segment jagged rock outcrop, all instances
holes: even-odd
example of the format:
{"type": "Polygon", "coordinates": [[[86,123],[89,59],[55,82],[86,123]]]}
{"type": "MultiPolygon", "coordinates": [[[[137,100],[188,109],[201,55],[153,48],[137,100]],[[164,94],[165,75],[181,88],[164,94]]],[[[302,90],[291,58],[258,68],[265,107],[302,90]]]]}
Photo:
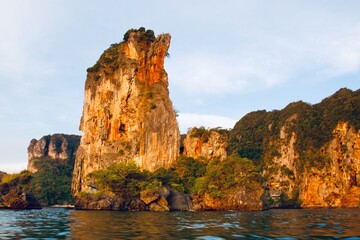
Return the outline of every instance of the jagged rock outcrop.
{"type": "Polygon", "coordinates": [[[75,135],[57,134],[49,135],[45,136],[38,140],[32,139],[28,147],[28,165],[27,170],[33,173],[37,172],[38,168],[36,165],[36,161],[46,158],[47,160],[51,159],[66,160],[74,158],[76,152],[80,142],[80,136],[75,135]]]}
{"type": "Polygon", "coordinates": [[[217,159],[224,160],[227,156],[227,131],[222,129],[212,129],[208,130],[204,128],[192,128],[187,133],[183,142],[184,150],[183,154],[186,156],[196,158],[203,157],[209,160],[217,159]]]}
{"type": "Polygon", "coordinates": [[[82,191],[90,191],[87,180],[88,174],[96,170],[105,169],[115,162],[122,162],[135,161],[143,169],[153,171],[161,167],[169,168],[179,155],[180,135],[175,113],[169,95],[167,74],[164,69],[164,58],[167,56],[171,38],[169,34],[161,34],[155,38],[153,31],[141,28],[137,30],[130,30],[125,34],[123,42],[113,45],[105,51],[95,65],[89,69],[85,85],[85,97],[82,117],[80,124],[80,129],[83,133],[80,146],[77,153],[73,177],[72,189],[75,196],[82,191]]]}

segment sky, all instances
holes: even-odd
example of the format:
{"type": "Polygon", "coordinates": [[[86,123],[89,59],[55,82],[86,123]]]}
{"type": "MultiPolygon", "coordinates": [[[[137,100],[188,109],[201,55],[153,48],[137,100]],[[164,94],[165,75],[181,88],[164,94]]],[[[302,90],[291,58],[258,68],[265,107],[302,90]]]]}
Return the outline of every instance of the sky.
{"type": "Polygon", "coordinates": [[[121,42],[127,29],[143,27],[154,30],[155,34],[168,33],[172,35],[170,58],[166,58],[165,67],[169,77],[170,98],[179,114],[178,120],[181,132],[185,134],[189,127],[196,126],[232,128],[239,119],[251,111],[281,109],[291,102],[302,100],[314,105],[343,87],[355,90],[360,89],[360,0],[247,0],[199,0],[195,1],[153,0],[76,0],[2,0],[0,13],[0,170],[11,173],[27,169],[27,148],[31,139],[54,133],[81,134],[79,130],[87,68],[95,63],[103,51],[113,43],[121,42]]]}

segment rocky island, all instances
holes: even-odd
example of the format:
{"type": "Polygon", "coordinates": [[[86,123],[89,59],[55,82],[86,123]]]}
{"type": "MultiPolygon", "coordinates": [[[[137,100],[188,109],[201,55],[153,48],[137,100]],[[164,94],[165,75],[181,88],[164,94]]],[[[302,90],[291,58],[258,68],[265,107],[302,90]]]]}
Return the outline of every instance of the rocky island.
{"type": "Polygon", "coordinates": [[[13,208],[27,208],[74,202],[77,209],[160,211],[183,210],[261,210],[271,208],[301,208],[360,207],[360,90],[342,89],[317,104],[312,105],[301,101],[292,103],[281,110],[251,112],[239,120],[232,129],[221,129],[191,128],[186,135],[180,136],[176,115],[169,96],[168,77],[163,64],[168,53],[171,38],[169,34],[161,34],[156,37],[153,31],[141,28],[128,30],[122,42],[111,45],[93,66],[87,69],[83,111],[80,126],[83,136],[57,134],[31,140],[28,150],[29,159],[28,170],[16,175],[0,174],[0,207],[13,208]],[[32,205],[20,200],[27,198],[34,200],[32,205]]]}
{"type": "Polygon", "coordinates": [[[74,204],[74,200],[70,194],[72,175],[74,164],[75,156],[80,140],[80,136],[75,135],[57,134],[44,136],[40,140],[32,139],[28,147],[28,166],[26,170],[16,174],[0,174],[1,183],[0,184],[0,208],[21,209],[29,209],[45,207],[55,205],[65,205],[74,204]]]}

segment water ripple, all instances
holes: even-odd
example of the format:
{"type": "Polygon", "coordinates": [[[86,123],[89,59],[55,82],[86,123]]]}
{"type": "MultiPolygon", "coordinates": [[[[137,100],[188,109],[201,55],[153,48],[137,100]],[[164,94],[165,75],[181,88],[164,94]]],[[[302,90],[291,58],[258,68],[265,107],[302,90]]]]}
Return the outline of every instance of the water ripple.
{"type": "Polygon", "coordinates": [[[305,239],[339,239],[360,240],[360,209],[287,210],[275,210],[259,212],[160,212],[121,212],[99,211],[81,211],[47,208],[40,210],[14,211],[8,210],[0,210],[0,239],[203,239],[207,240],[228,239],[277,239],[282,240],[305,239]]]}

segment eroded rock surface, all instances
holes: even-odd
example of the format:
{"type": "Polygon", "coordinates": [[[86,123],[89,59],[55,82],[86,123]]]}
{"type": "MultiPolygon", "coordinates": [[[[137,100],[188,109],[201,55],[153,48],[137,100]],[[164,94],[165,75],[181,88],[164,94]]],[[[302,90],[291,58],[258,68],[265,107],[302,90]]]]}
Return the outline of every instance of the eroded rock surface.
{"type": "Polygon", "coordinates": [[[32,173],[36,173],[38,169],[35,163],[38,160],[47,158],[48,159],[53,159],[66,160],[74,158],[75,154],[80,142],[80,136],[74,135],[58,134],[49,135],[45,136],[38,140],[32,139],[28,147],[28,165],[27,170],[32,173]]]}
{"type": "Polygon", "coordinates": [[[90,189],[87,185],[87,176],[91,172],[109,167],[112,163],[135,161],[142,169],[153,171],[161,167],[169,168],[179,155],[180,135],[175,113],[169,95],[167,74],[164,68],[164,59],[168,53],[171,38],[169,34],[162,34],[156,37],[151,30],[138,29],[140,30],[130,30],[125,34],[124,41],[118,44],[114,44],[104,52],[96,64],[89,69],[85,86],[85,97],[82,117],[80,124],[80,129],[83,133],[80,146],[77,153],[73,177],[72,189],[75,196],[82,191],[89,191],[90,189]]]}
{"type": "Polygon", "coordinates": [[[192,128],[187,133],[183,142],[184,148],[184,155],[190,157],[197,158],[202,157],[209,160],[217,159],[224,160],[227,156],[227,150],[226,152],[227,144],[227,135],[226,130],[221,129],[215,130],[217,129],[192,128]]]}

